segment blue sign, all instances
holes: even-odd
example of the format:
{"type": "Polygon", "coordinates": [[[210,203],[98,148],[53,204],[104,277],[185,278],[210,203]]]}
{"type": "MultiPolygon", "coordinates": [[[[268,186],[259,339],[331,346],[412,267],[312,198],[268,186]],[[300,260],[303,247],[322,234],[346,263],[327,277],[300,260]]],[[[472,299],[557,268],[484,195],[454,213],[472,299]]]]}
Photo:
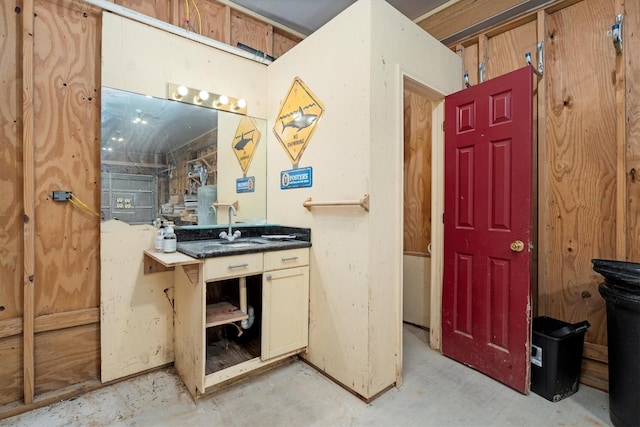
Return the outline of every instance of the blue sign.
{"type": "Polygon", "coordinates": [[[312,187],[313,182],[312,175],[312,167],[302,168],[289,170],[281,172],[280,181],[280,186],[281,190],[291,189],[296,188],[308,188],[312,187]]]}
{"type": "Polygon", "coordinates": [[[255,176],[250,176],[252,177],[248,177],[240,178],[236,179],[236,193],[246,193],[255,192],[255,176]]]}

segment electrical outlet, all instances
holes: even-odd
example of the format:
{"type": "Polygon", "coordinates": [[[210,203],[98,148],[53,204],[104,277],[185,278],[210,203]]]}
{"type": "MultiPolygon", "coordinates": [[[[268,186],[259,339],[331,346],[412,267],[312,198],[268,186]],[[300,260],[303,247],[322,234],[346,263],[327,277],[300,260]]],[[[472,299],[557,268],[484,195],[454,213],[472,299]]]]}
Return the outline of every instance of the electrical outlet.
{"type": "Polygon", "coordinates": [[[73,194],[69,191],[53,191],[52,196],[53,201],[61,202],[68,201],[71,199],[71,194],[73,194]]]}

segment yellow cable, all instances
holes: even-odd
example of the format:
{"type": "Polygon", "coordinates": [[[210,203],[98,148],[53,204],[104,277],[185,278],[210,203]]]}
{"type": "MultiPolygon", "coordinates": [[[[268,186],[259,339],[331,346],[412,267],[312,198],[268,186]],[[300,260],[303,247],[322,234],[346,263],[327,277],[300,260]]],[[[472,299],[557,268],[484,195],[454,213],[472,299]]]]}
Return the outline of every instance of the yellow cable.
{"type": "Polygon", "coordinates": [[[100,217],[100,214],[96,212],[91,209],[88,209],[82,205],[72,199],[69,199],[70,203],[87,213],[100,217]]]}
{"type": "Polygon", "coordinates": [[[76,202],[71,199],[69,201],[72,205],[85,212],[87,212],[85,208],[76,202]]]}
{"type": "Polygon", "coordinates": [[[71,199],[72,199],[76,202],[82,206],[83,206],[88,209],[91,209],[88,205],[72,193],[71,195],[71,199]]]}
{"type": "Polygon", "coordinates": [[[86,212],[97,216],[100,217],[100,213],[94,210],[76,196],[73,194],[71,194],[71,198],[69,200],[70,203],[86,212]]]}
{"type": "Polygon", "coordinates": [[[200,12],[195,0],[192,0],[192,1],[198,17],[198,33],[201,34],[202,34],[202,20],[200,12]]]}

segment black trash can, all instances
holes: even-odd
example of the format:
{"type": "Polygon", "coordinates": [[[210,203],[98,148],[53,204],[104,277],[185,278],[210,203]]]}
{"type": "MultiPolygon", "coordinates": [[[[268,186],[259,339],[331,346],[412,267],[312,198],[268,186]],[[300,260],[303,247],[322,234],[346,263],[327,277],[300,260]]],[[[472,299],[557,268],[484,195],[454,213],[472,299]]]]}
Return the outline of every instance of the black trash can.
{"type": "Polygon", "coordinates": [[[584,343],[584,337],[587,329],[590,325],[588,321],[572,324],[552,318],[542,316],[533,319],[532,353],[531,360],[531,390],[546,399],[555,402],[563,399],[575,393],[578,389],[584,343]]]}
{"type": "Polygon", "coordinates": [[[640,426],[640,267],[640,263],[633,263],[624,261],[604,260],[593,259],[594,270],[601,274],[605,277],[605,282],[599,285],[599,291],[606,302],[608,343],[609,397],[610,417],[615,426],[640,426]]]}

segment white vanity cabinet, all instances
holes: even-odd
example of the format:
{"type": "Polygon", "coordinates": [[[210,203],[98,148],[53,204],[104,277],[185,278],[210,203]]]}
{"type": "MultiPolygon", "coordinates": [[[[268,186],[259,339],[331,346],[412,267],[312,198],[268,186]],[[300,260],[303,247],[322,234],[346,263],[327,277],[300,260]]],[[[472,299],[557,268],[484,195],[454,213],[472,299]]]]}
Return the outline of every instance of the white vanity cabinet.
{"type": "Polygon", "coordinates": [[[308,341],[309,277],[309,248],[297,248],[278,251],[208,258],[201,264],[175,269],[174,292],[175,327],[175,365],[186,386],[194,398],[211,388],[300,352],[306,348],[308,341]],[[207,329],[231,324],[223,333],[230,334],[240,330],[240,322],[248,317],[238,305],[225,302],[207,303],[208,294],[215,286],[234,287],[238,285],[251,295],[256,294],[261,298],[259,332],[254,351],[241,362],[216,361],[216,353],[208,343],[207,329]]]}
{"type": "Polygon", "coordinates": [[[263,296],[261,350],[261,359],[267,360],[307,346],[308,342],[309,284],[309,252],[307,248],[264,253],[264,269],[262,290],[263,296]]]}

